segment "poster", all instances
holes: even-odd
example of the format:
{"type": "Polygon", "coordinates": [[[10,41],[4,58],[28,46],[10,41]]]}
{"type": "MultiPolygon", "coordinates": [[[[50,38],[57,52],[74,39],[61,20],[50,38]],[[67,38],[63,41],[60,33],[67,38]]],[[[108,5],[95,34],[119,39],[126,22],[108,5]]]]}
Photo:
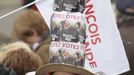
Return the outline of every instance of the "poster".
{"type": "MultiPolygon", "coordinates": [[[[86,0],[85,9],[84,13],[83,11],[84,18],[86,22],[86,31],[85,48],[85,56],[86,54],[85,61],[85,68],[89,70],[91,72],[98,75],[117,75],[125,72],[130,70],[129,64],[128,61],[124,48],[120,34],[117,27],[114,15],[114,13],[111,6],[110,0],[86,0]]],[[[53,10],[52,3],[53,5],[54,0],[44,0],[44,1],[37,4],[36,4],[39,10],[48,24],[49,28],[51,28],[50,23],[51,19],[51,15],[52,17],[54,11],[53,10]]],[[[71,39],[67,39],[68,41],[71,39]]]]}

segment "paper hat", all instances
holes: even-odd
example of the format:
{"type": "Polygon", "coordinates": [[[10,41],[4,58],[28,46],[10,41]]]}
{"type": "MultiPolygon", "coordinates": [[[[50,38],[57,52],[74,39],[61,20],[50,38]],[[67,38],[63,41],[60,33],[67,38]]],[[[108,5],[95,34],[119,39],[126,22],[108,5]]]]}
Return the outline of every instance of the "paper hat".
{"type": "Polygon", "coordinates": [[[84,46],[76,43],[66,42],[52,42],[51,44],[49,57],[50,61],[50,63],[42,66],[37,70],[36,75],[48,75],[46,74],[59,71],[62,72],[60,71],[65,72],[67,72],[80,75],[95,75],[93,74],[89,71],[83,68],[84,64],[84,57],[85,59],[84,54],[85,56],[84,51],[85,50],[81,50],[85,47],[84,46]],[[76,51],[75,47],[79,47],[78,48],[76,51]],[[62,47],[60,47],[61,46],[63,46],[64,44],[64,48],[62,47]],[[57,46],[59,45],[59,47],[58,48],[57,46]],[[70,45],[71,47],[68,46],[70,45]]]}

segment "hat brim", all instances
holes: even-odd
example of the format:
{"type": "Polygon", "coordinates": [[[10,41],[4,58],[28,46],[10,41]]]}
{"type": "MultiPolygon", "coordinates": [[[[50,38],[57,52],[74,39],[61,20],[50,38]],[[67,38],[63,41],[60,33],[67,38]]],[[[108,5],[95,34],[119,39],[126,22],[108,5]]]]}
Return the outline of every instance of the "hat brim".
{"type": "Polygon", "coordinates": [[[37,70],[35,75],[47,75],[49,73],[58,71],[62,72],[60,71],[64,72],[67,72],[75,74],[84,75],[94,75],[94,74],[83,68],[74,66],[67,64],[60,64],[50,63],[52,64],[47,64],[42,66],[37,70]]]}

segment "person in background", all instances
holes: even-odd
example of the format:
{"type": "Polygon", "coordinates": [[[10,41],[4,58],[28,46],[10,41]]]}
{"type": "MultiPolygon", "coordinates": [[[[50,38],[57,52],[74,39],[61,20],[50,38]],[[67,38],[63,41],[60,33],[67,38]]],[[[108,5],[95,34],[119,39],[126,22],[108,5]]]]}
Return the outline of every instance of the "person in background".
{"type": "Polygon", "coordinates": [[[1,46],[0,53],[0,62],[3,62],[3,60],[7,52],[20,49],[21,48],[26,50],[30,52],[32,52],[32,51],[28,45],[28,44],[25,43],[20,41],[15,41],[17,42],[10,43],[6,45],[5,44],[2,48],[1,46]]]}
{"type": "MultiPolygon", "coordinates": [[[[24,47],[14,48],[13,48],[12,44],[8,44],[10,45],[4,47],[4,49],[8,49],[2,53],[4,53],[4,54],[2,63],[7,67],[14,69],[17,74],[18,75],[24,75],[29,72],[35,71],[42,65],[42,61],[40,57],[36,54],[33,52],[31,51],[33,50],[28,50],[28,49],[24,47]]],[[[17,43],[16,46],[17,47],[17,43]]]]}
{"type": "MultiPolygon", "coordinates": [[[[66,49],[61,48],[63,49],[57,49],[57,51],[55,47],[54,49],[49,48],[52,49],[48,52],[50,52],[49,60],[51,60],[52,56],[56,56],[56,58],[59,58],[57,59],[61,61],[59,62],[56,61],[58,60],[54,60],[47,64],[42,65],[42,66],[37,69],[35,75],[94,75],[94,74],[90,72],[91,71],[84,68],[84,63],[86,62],[81,62],[81,65],[76,65],[74,64],[77,58],[74,57],[74,56],[78,50],[77,48],[76,50],[65,48],[66,49]]],[[[77,52],[78,57],[84,57],[82,58],[84,61],[85,56],[84,54],[84,50],[81,50],[78,54],[77,52]]]]}
{"type": "Polygon", "coordinates": [[[119,27],[125,25],[129,26],[134,24],[134,0],[115,0],[115,5],[117,12],[116,11],[117,17],[117,23],[119,27]]]}
{"type": "Polygon", "coordinates": [[[30,10],[31,9],[27,10],[19,14],[14,23],[12,30],[12,36],[24,41],[25,42],[31,47],[33,51],[39,55],[43,61],[44,65],[45,64],[49,62],[48,59],[49,52],[47,51],[49,51],[49,47],[51,40],[50,31],[46,23],[41,15],[38,11],[30,10]]]}
{"type": "Polygon", "coordinates": [[[133,15],[134,17],[134,0],[115,0],[115,2],[116,6],[120,13],[128,15],[133,15]]]}

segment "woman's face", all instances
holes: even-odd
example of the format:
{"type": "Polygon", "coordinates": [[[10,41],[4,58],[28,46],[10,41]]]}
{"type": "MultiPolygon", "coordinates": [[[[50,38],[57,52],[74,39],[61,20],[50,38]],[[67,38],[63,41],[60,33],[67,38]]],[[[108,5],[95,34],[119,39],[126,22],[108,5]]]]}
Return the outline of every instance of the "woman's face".
{"type": "Polygon", "coordinates": [[[39,34],[35,31],[37,30],[31,29],[29,29],[29,31],[24,33],[23,38],[24,41],[30,45],[31,45],[36,42],[38,42],[40,38],[38,37],[41,37],[37,35],[39,34]]]}
{"type": "Polygon", "coordinates": [[[51,75],[76,75],[71,73],[65,72],[55,72],[51,75]]]}

